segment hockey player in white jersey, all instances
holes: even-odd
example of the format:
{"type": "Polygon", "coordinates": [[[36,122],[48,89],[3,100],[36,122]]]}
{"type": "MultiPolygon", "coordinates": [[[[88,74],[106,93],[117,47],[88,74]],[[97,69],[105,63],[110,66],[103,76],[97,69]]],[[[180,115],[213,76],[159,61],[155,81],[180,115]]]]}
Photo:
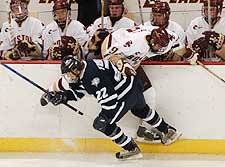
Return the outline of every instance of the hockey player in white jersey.
{"type": "MultiPolygon", "coordinates": [[[[144,93],[146,100],[149,105],[148,95],[153,90],[149,89],[149,80],[145,73],[142,70],[140,63],[144,60],[160,54],[164,54],[168,52],[173,46],[177,42],[178,38],[177,34],[170,31],[162,28],[158,28],[151,26],[137,26],[130,29],[120,29],[114,32],[107,37],[104,41],[102,45],[102,54],[104,58],[109,60],[113,62],[123,74],[129,69],[132,68],[137,71],[137,76],[140,77],[144,84],[145,88],[144,93]]],[[[190,49],[185,49],[176,51],[176,54],[184,57],[192,64],[196,63],[198,54],[194,51],[190,49]]],[[[171,142],[165,144],[170,144],[176,141],[180,137],[181,133],[177,131],[174,127],[171,131],[171,142]]],[[[161,136],[160,133],[156,132],[161,136]]],[[[160,141],[164,144],[166,143],[160,141]]]]}
{"type": "Polygon", "coordinates": [[[35,18],[28,16],[28,7],[29,1],[27,0],[11,0],[10,3],[10,7],[9,18],[7,22],[3,23],[2,30],[2,36],[0,44],[0,50],[3,54],[1,55],[3,59],[11,60],[26,59],[37,59],[41,58],[41,53],[43,45],[42,43],[41,34],[44,28],[44,27],[43,23],[39,20],[35,18]]]}
{"type": "MultiPolygon", "coordinates": [[[[178,37],[178,38],[177,42],[175,42],[170,51],[165,53],[166,54],[160,54],[150,58],[147,60],[154,61],[181,61],[183,58],[174,54],[175,51],[185,47],[185,33],[182,27],[177,23],[171,20],[169,20],[171,11],[168,2],[157,1],[152,5],[151,19],[143,24],[146,26],[155,26],[167,29],[175,33],[178,37]]],[[[137,137],[137,141],[142,142],[153,143],[157,143],[161,142],[159,136],[148,128],[148,129],[141,123],[139,127],[138,126],[137,137]]],[[[149,104],[154,110],[156,107],[156,93],[154,88],[151,83],[148,92],[148,101],[151,103],[149,104]]]]}
{"type": "Polygon", "coordinates": [[[95,52],[95,55],[99,55],[102,42],[108,34],[117,30],[121,28],[127,28],[135,26],[135,22],[132,20],[124,16],[123,17],[124,9],[124,0],[109,0],[108,4],[109,8],[109,16],[102,17],[95,20],[94,23],[87,28],[87,31],[91,40],[89,40],[88,47],[90,51],[95,52]]]}
{"type": "Polygon", "coordinates": [[[167,2],[157,1],[153,4],[152,9],[151,16],[151,20],[148,21],[144,23],[144,25],[149,26],[156,26],[164,28],[169,30],[175,33],[179,38],[178,40],[174,45],[170,53],[168,54],[155,56],[150,60],[163,61],[179,61],[180,59],[180,57],[178,57],[174,56],[173,52],[181,48],[185,47],[185,33],[183,28],[176,22],[169,19],[170,17],[170,12],[171,14],[169,3],[167,2]]]}
{"type": "Polygon", "coordinates": [[[202,16],[198,17],[191,21],[191,22],[186,31],[187,41],[188,45],[192,44],[193,48],[200,54],[199,60],[206,61],[212,61],[216,62],[225,60],[225,52],[224,39],[225,31],[224,27],[225,23],[225,18],[221,17],[223,5],[223,0],[204,0],[203,3],[202,12],[202,16]],[[210,10],[208,10],[208,6],[210,6],[210,10]],[[207,3],[210,2],[210,4],[207,3]]]}
{"type": "Polygon", "coordinates": [[[58,60],[62,59],[64,52],[67,52],[64,54],[73,54],[73,47],[76,51],[77,48],[76,45],[77,41],[81,47],[83,55],[87,53],[87,48],[86,50],[84,46],[88,40],[88,35],[85,28],[83,24],[76,20],[72,20],[71,17],[71,11],[70,4],[66,1],[68,0],[55,0],[54,2],[52,14],[53,12],[53,15],[54,21],[47,25],[44,31],[43,30],[44,50],[44,56],[48,59],[58,60]],[[64,41],[70,41],[70,44],[64,43],[64,41]]]}

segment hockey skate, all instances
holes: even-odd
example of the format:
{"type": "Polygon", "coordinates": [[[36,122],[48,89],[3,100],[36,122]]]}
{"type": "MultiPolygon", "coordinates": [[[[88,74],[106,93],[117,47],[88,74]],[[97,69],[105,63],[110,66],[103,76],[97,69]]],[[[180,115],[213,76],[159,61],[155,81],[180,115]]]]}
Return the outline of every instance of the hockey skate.
{"type": "Polygon", "coordinates": [[[182,133],[178,131],[174,128],[170,126],[169,125],[167,130],[168,132],[166,134],[162,133],[162,137],[161,140],[162,144],[167,145],[169,145],[175,142],[182,134],[182,133]]]}
{"type": "Polygon", "coordinates": [[[117,152],[116,154],[116,158],[120,160],[129,160],[142,158],[143,156],[139,148],[137,147],[135,147],[134,150],[128,151],[129,150],[124,150],[120,152],[117,152]]]}
{"type": "Polygon", "coordinates": [[[155,144],[161,143],[161,137],[156,133],[152,130],[147,130],[145,127],[139,126],[137,133],[137,136],[136,141],[144,143],[155,144]]]}

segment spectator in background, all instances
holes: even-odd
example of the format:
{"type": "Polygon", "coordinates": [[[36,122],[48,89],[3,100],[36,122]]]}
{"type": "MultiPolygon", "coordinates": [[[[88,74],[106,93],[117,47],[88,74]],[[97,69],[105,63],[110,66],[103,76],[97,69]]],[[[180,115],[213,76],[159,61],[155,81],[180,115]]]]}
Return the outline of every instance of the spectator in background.
{"type": "Polygon", "coordinates": [[[100,18],[96,19],[92,25],[87,28],[87,31],[91,40],[89,41],[88,46],[89,50],[94,52],[95,55],[99,55],[100,53],[101,44],[102,42],[108,34],[117,30],[121,28],[129,28],[135,26],[135,22],[132,20],[128,18],[123,16],[124,10],[124,0],[109,0],[108,3],[108,4],[110,15],[103,18],[103,26],[102,23],[102,18],[100,18]]]}
{"type": "Polygon", "coordinates": [[[39,59],[41,58],[42,46],[41,34],[44,28],[44,26],[41,21],[35,18],[28,16],[28,7],[29,1],[27,0],[11,0],[10,3],[10,7],[11,13],[10,22],[8,21],[4,23],[3,23],[1,36],[0,47],[0,51],[2,54],[2,59],[12,60],[25,59],[39,59]]]}
{"type": "Polygon", "coordinates": [[[81,22],[85,27],[87,27],[92,24],[94,20],[101,16],[101,0],[75,0],[78,5],[78,13],[77,20],[81,22]]]}
{"type": "Polygon", "coordinates": [[[69,3],[65,0],[56,0],[54,1],[53,10],[53,15],[54,21],[47,25],[44,31],[43,30],[44,49],[43,53],[46,59],[61,60],[65,53],[66,54],[72,54],[77,52],[79,48],[79,46],[81,46],[82,52],[79,53],[85,53],[87,50],[83,47],[88,39],[88,36],[86,32],[85,28],[83,24],[76,20],[72,20],[71,17],[71,9],[69,3]]]}
{"type": "Polygon", "coordinates": [[[221,18],[221,16],[223,5],[223,0],[204,0],[203,3],[202,12],[202,16],[196,18],[192,20],[186,31],[186,33],[188,48],[192,43],[192,48],[200,54],[199,60],[206,61],[211,61],[216,62],[225,60],[225,48],[224,43],[225,27],[224,29],[225,23],[225,18],[221,18]],[[208,9],[208,2],[210,2],[210,9],[208,9]]]}

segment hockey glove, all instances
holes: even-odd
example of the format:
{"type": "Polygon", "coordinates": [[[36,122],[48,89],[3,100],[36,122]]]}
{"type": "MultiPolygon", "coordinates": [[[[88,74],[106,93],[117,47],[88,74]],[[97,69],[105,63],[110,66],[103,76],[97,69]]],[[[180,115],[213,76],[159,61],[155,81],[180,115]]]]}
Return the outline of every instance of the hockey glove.
{"type": "Polygon", "coordinates": [[[62,48],[62,57],[64,57],[68,55],[78,56],[76,57],[80,58],[82,57],[82,53],[80,45],[72,36],[61,36],[62,48]]]}
{"type": "Polygon", "coordinates": [[[184,59],[185,57],[187,61],[192,65],[197,65],[197,62],[199,54],[196,52],[191,48],[187,48],[186,51],[187,52],[183,55],[184,59]]]}
{"type": "Polygon", "coordinates": [[[46,106],[49,102],[48,95],[49,94],[45,93],[41,96],[40,101],[41,106],[46,106]]]}
{"type": "Polygon", "coordinates": [[[60,46],[56,44],[54,45],[50,47],[49,46],[48,52],[48,56],[51,58],[49,59],[56,60],[61,60],[62,58],[62,50],[61,46],[60,46]]]}
{"type": "Polygon", "coordinates": [[[224,35],[222,33],[218,33],[214,31],[206,31],[201,34],[205,35],[205,39],[208,41],[209,45],[213,46],[216,50],[220,50],[221,49],[223,44],[224,44],[224,35]]]}
{"type": "Polygon", "coordinates": [[[65,104],[69,101],[68,100],[67,96],[65,92],[56,92],[53,96],[52,93],[54,92],[49,92],[48,96],[49,100],[52,104],[56,106],[57,105],[61,104],[65,104]]]}
{"type": "Polygon", "coordinates": [[[19,41],[19,42],[15,47],[20,53],[22,57],[33,56],[39,56],[39,52],[40,52],[37,48],[35,43],[31,41],[23,40],[21,41],[19,41]]]}
{"type": "Polygon", "coordinates": [[[91,51],[96,51],[101,48],[101,45],[104,40],[109,34],[109,32],[105,29],[97,29],[96,31],[89,42],[88,43],[88,49],[91,51]]]}
{"type": "Polygon", "coordinates": [[[135,70],[126,60],[121,59],[117,61],[116,64],[116,65],[118,69],[123,75],[127,76],[136,75],[136,71],[135,70]]]}
{"type": "Polygon", "coordinates": [[[18,50],[16,49],[11,49],[7,51],[3,54],[3,58],[7,60],[17,60],[21,59],[21,56],[18,50]]]}
{"type": "Polygon", "coordinates": [[[192,47],[195,52],[199,53],[199,55],[203,55],[208,48],[208,40],[207,40],[203,37],[201,37],[199,38],[193,42],[192,47]]]}

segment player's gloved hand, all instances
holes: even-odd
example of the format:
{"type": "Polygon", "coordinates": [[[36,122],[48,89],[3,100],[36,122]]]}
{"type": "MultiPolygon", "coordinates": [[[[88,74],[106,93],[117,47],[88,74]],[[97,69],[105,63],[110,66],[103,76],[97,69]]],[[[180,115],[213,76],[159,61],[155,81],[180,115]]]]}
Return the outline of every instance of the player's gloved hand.
{"type": "Polygon", "coordinates": [[[96,33],[97,37],[101,40],[103,40],[109,35],[109,31],[108,33],[107,29],[103,28],[99,28],[101,29],[97,29],[95,33],[96,33]]]}
{"type": "Polygon", "coordinates": [[[136,71],[135,70],[126,60],[121,59],[117,61],[116,64],[116,65],[118,69],[122,74],[127,76],[136,75],[136,71]]]}
{"type": "Polygon", "coordinates": [[[216,50],[220,50],[225,41],[224,40],[224,35],[222,33],[218,33],[214,31],[206,31],[201,34],[205,35],[205,39],[208,41],[209,45],[213,46],[216,50]]]}
{"type": "Polygon", "coordinates": [[[199,38],[193,42],[192,47],[195,52],[199,53],[199,55],[203,55],[206,49],[208,49],[208,43],[209,45],[208,40],[205,39],[205,37],[201,37],[199,38]]]}
{"type": "Polygon", "coordinates": [[[14,49],[14,48],[7,51],[3,54],[3,59],[10,60],[18,60],[22,57],[21,56],[19,52],[16,48],[14,49]]]}
{"type": "Polygon", "coordinates": [[[56,44],[54,45],[50,47],[49,46],[48,52],[48,56],[51,58],[49,59],[56,60],[61,60],[62,58],[62,49],[60,45],[56,44]]]}
{"type": "Polygon", "coordinates": [[[48,94],[46,93],[45,93],[41,96],[40,101],[41,106],[46,106],[49,102],[48,94]]]}
{"type": "Polygon", "coordinates": [[[64,92],[58,91],[60,92],[56,92],[53,96],[52,93],[53,92],[49,92],[48,96],[49,100],[52,104],[56,106],[56,105],[63,104],[61,103],[65,104],[69,101],[68,100],[66,93],[64,92]]]}
{"type": "Polygon", "coordinates": [[[97,29],[90,41],[88,43],[88,49],[91,51],[95,51],[99,49],[100,49],[101,45],[104,40],[109,34],[110,33],[106,30],[108,29],[97,29]]]}
{"type": "Polygon", "coordinates": [[[16,46],[18,50],[24,52],[25,51],[29,51],[27,52],[31,51],[34,51],[35,49],[35,45],[32,41],[30,42],[26,40],[21,40],[23,41],[19,41],[19,42],[16,46]]]}
{"type": "Polygon", "coordinates": [[[186,53],[182,56],[192,65],[197,65],[197,62],[199,54],[193,50],[193,49],[188,47],[186,50],[186,53]]]}

